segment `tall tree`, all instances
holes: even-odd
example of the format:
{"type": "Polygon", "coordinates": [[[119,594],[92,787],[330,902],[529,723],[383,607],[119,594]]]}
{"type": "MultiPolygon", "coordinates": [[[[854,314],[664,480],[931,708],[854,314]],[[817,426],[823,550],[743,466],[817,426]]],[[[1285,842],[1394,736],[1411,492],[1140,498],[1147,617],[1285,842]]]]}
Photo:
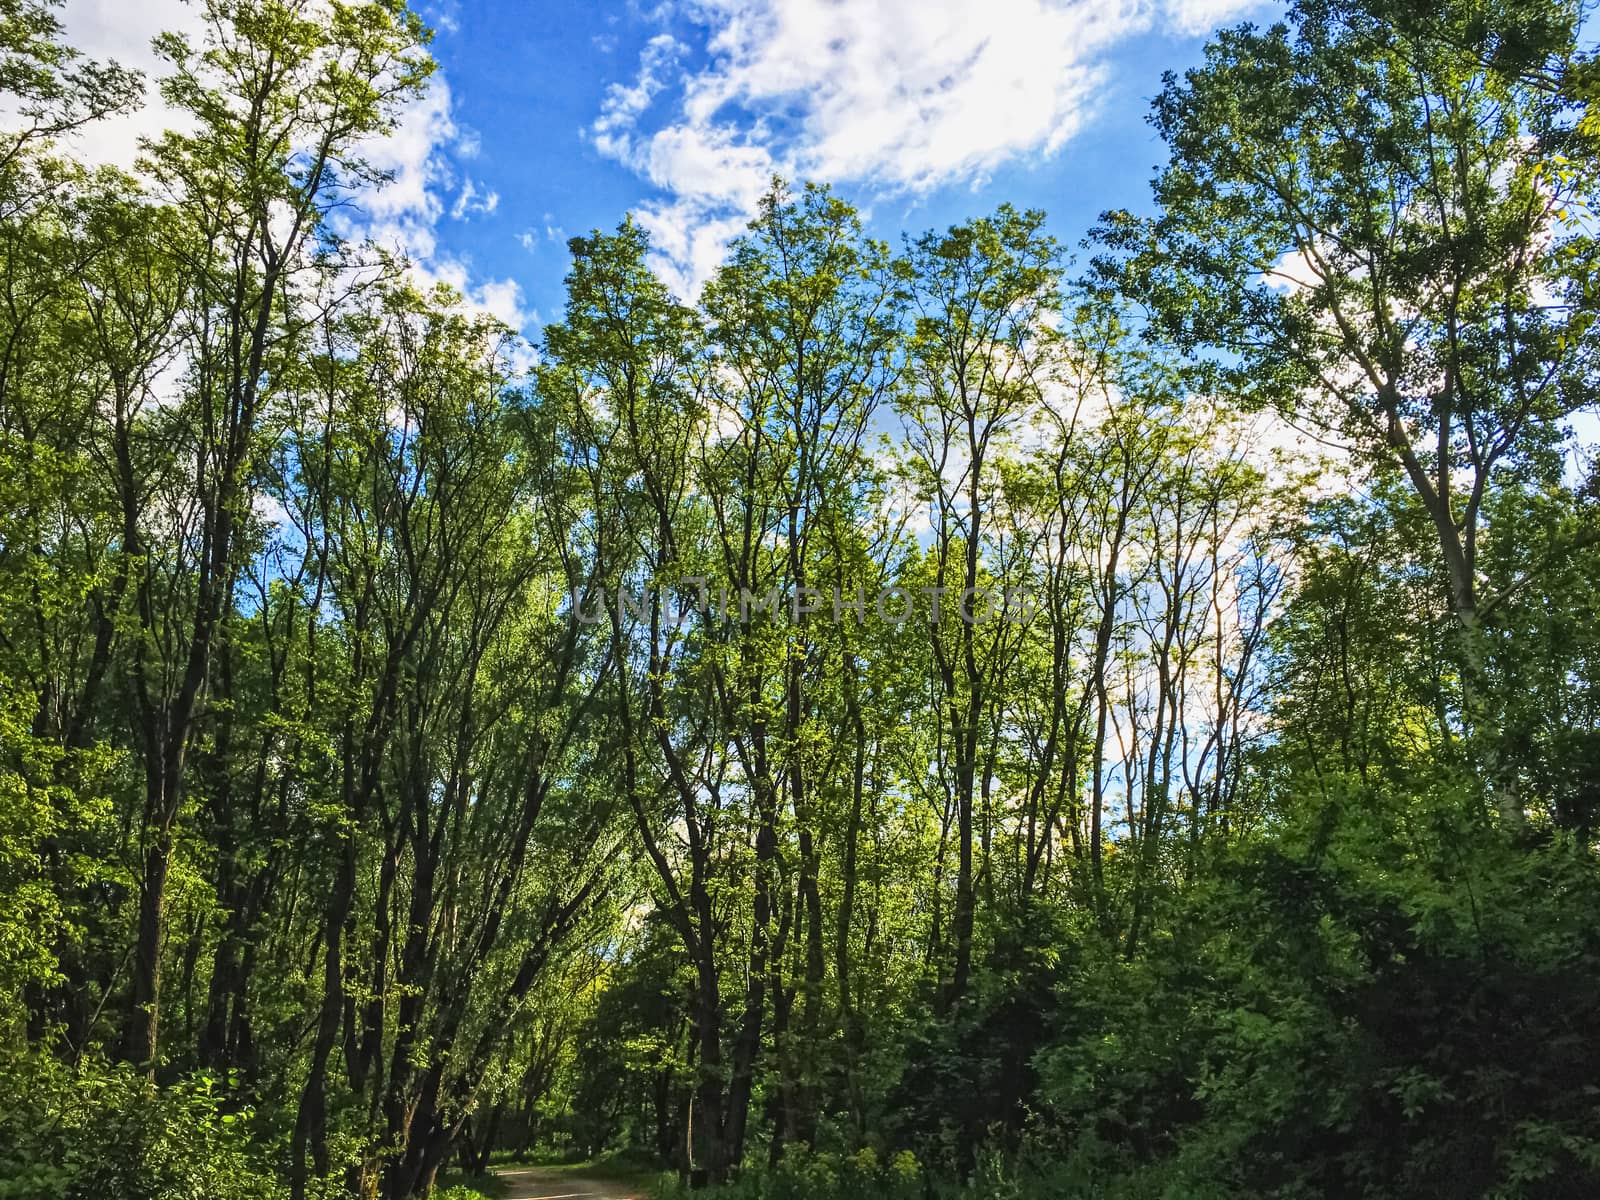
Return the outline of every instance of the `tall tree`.
{"type": "Polygon", "coordinates": [[[1000,682],[1016,649],[1017,625],[1004,621],[978,622],[979,592],[990,582],[991,519],[999,489],[998,461],[1007,438],[1038,413],[1052,369],[1055,335],[1046,316],[1058,303],[1061,285],[1058,249],[1042,228],[1042,212],[1020,213],[1006,206],[990,217],[921,237],[912,247],[911,262],[916,297],[910,385],[902,402],[921,486],[928,494],[934,534],[929,595],[937,606],[928,623],[944,737],[940,777],[953,817],[957,865],[951,935],[953,944],[943,1002],[957,1004],[966,992],[971,970],[977,898],[974,848],[976,807],[987,806],[993,779],[985,753],[985,737],[994,725],[1000,682]]]}
{"type": "MultiPolygon", "coordinates": [[[[1154,190],[1162,213],[1150,221],[1109,213],[1100,235],[1117,253],[1101,263],[1183,348],[1218,350],[1217,376],[1241,396],[1276,405],[1290,418],[1345,446],[1364,464],[1400,471],[1434,530],[1445,607],[1456,619],[1465,721],[1482,732],[1486,767],[1505,821],[1521,823],[1515,789],[1497,775],[1496,716],[1485,694],[1483,619],[1517,578],[1484,578],[1479,551],[1487,498],[1496,474],[1559,437],[1562,418],[1591,401],[1594,351],[1585,286],[1570,268],[1589,259],[1591,236],[1572,216],[1592,190],[1586,137],[1566,96],[1538,85],[1492,48],[1527,33],[1516,7],[1450,6],[1435,19],[1399,19],[1389,4],[1306,0],[1292,8],[1290,24],[1225,31],[1208,47],[1206,65],[1168,80],[1150,119],[1173,153],[1154,190]]],[[[1577,9],[1542,6],[1541,45],[1573,46],[1577,9]]]]}
{"type": "Polygon", "coordinates": [[[217,2],[206,7],[206,44],[198,52],[174,34],[158,40],[172,71],[162,82],[163,98],[195,121],[191,133],[168,133],[149,150],[156,186],[182,214],[183,234],[172,250],[193,290],[187,322],[191,367],[181,387],[176,430],[192,469],[184,482],[185,524],[192,520],[193,538],[169,548],[173,558],[152,558],[140,525],[147,498],[142,480],[119,476],[116,491],[131,543],[122,548],[144,564],[135,588],[138,625],[129,679],[146,787],[141,821],[138,925],[122,1052],[127,1061],[154,1066],[157,1056],[166,889],[188,755],[209,678],[217,634],[237,582],[239,533],[251,506],[259,422],[273,359],[286,353],[307,318],[299,313],[307,271],[317,269],[327,213],[345,189],[370,174],[358,155],[361,139],[390,128],[399,103],[419,90],[430,69],[420,19],[400,6],[336,4],[324,14],[305,4],[217,2]],[[180,582],[180,594],[158,597],[155,572],[165,567],[180,582]]]}

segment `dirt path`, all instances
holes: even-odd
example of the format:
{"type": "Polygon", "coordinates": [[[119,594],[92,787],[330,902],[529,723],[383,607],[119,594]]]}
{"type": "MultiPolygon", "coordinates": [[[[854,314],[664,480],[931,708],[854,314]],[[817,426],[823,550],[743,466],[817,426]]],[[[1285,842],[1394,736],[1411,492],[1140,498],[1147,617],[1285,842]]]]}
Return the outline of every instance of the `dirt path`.
{"type": "Polygon", "coordinates": [[[641,1200],[645,1195],[636,1184],[627,1184],[584,1172],[536,1167],[510,1167],[493,1170],[493,1174],[507,1185],[506,1200],[641,1200]]]}

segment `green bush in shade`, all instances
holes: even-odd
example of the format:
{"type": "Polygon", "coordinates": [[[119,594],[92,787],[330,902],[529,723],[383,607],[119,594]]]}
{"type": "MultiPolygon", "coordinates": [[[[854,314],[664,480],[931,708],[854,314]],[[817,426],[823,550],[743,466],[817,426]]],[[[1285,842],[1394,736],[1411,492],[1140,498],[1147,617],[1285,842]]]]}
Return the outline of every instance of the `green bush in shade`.
{"type": "MultiPolygon", "coordinates": [[[[716,1191],[715,1195],[733,1200],[919,1200],[924,1194],[925,1176],[915,1156],[907,1150],[883,1160],[869,1147],[851,1155],[807,1152],[803,1147],[789,1147],[776,1168],[745,1173],[740,1179],[716,1191]]],[[[689,1196],[699,1195],[671,1176],[664,1177],[654,1194],[657,1200],[687,1200],[689,1196]]]]}
{"type": "Polygon", "coordinates": [[[0,1200],[268,1200],[282,1193],[265,1157],[270,1147],[251,1141],[251,1111],[224,1106],[214,1079],[202,1073],[158,1088],[133,1069],[88,1059],[73,1068],[43,1054],[21,1054],[0,1061],[0,1200]]]}

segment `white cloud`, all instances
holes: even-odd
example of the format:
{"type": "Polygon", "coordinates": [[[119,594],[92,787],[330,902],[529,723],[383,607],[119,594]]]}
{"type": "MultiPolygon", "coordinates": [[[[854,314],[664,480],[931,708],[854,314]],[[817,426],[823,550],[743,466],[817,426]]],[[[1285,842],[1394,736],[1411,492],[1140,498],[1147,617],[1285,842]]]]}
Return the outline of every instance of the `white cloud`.
{"type": "Polygon", "coordinates": [[[890,0],[845,6],[822,0],[715,0],[709,11],[723,17],[708,47],[716,64],[689,82],[684,107],[691,124],[710,123],[731,103],[760,109],[798,107],[805,129],[793,151],[797,167],[833,180],[869,178],[918,190],[987,169],[1021,152],[1050,153],[1074,132],[1099,77],[1091,64],[1096,53],[1140,26],[1143,8],[1133,0],[1055,4],[1042,0],[995,0],[979,6],[962,0],[890,0]]]}
{"type": "Polygon", "coordinates": [[[461,189],[451,210],[452,219],[463,220],[478,214],[492,214],[498,206],[500,196],[495,191],[480,192],[472,179],[468,176],[463,182],[461,189]]]}
{"type": "Polygon", "coordinates": [[[699,200],[679,198],[668,202],[647,202],[640,205],[635,214],[637,222],[650,236],[653,248],[651,265],[671,290],[681,297],[695,297],[703,283],[709,279],[723,259],[729,242],[746,228],[749,218],[747,212],[737,211],[731,215],[699,200]]]}
{"type": "MultiPolygon", "coordinates": [[[[419,287],[445,282],[463,296],[468,306],[493,315],[520,331],[537,318],[514,279],[478,279],[469,265],[439,248],[436,228],[446,213],[445,195],[456,191],[448,213],[457,220],[495,212],[500,197],[460,171],[457,162],[478,155],[479,135],[456,121],[450,85],[437,73],[425,93],[405,105],[392,132],[368,140],[361,149],[363,157],[388,178],[382,185],[362,188],[353,205],[336,211],[331,219],[339,235],[352,239],[365,238],[409,259],[419,287]]],[[[146,72],[148,101],[138,114],[92,125],[74,144],[77,152],[90,161],[132,166],[139,136],[154,136],[174,125],[177,114],[161,103],[153,84],[166,66],[151,52],[150,41],[166,29],[185,33],[198,46],[204,30],[201,6],[178,0],[149,0],[137,5],[121,0],[68,0],[61,13],[67,41],[92,57],[113,59],[146,72]]],[[[430,13],[448,31],[451,5],[430,13]]]]}
{"type": "Polygon", "coordinates": [[[265,492],[258,492],[253,495],[251,502],[252,511],[257,520],[271,531],[287,528],[292,524],[292,519],[287,509],[277,497],[265,492]]]}
{"type": "MultiPolygon", "coordinates": [[[[564,228],[554,223],[553,214],[547,212],[543,214],[542,241],[557,245],[564,245],[568,240],[568,236],[564,228]]],[[[541,244],[541,232],[534,228],[524,229],[516,238],[523,248],[530,253],[536,252],[541,244]]]]}
{"type": "Polygon", "coordinates": [[[682,70],[689,48],[672,35],[660,34],[645,45],[633,83],[611,85],[590,133],[597,150],[631,167],[664,193],[640,211],[640,221],[656,239],[658,269],[680,290],[691,294],[713,269],[728,236],[743,227],[772,174],[863,184],[880,192],[918,192],[953,182],[977,181],[1007,162],[1053,155],[1090,117],[1107,78],[1104,55],[1127,37],[1156,28],[1189,34],[1250,9],[1253,0],[985,0],[697,0],[686,11],[704,35],[705,66],[682,70]],[[645,120],[656,106],[669,109],[657,123],[645,120]]]}
{"type": "Polygon", "coordinates": [[[632,84],[611,83],[601,102],[601,112],[591,128],[596,144],[604,153],[625,157],[631,153],[630,135],[633,123],[648,107],[666,84],[666,75],[684,48],[670,35],[662,34],[651,38],[641,52],[639,69],[632,84]]]}
{"type": "Polygon", "coordinates": [[[453,35],[460,32],[459,5],[451,0],[447,3],[427,6],[423,11],[427,22],[440,32],[453,35]]]}
{"type": "Polygon", "coordinates": [[[1321,272],[1304,250],[1297,250],[1283,253],[1270,269],[1263,272],[1263,279],[1269,288],[1287,294],[1295,294],[1318,286],[1325,282],[1321,272]]]}
{"type": "MultiPolygon", "coordinates": [[[[438,256],[429,260],[413,262],[412,275],[419,288],[426,290],[437,284],[444,284],[459,294],[466,309],[493,316],[518,334],[540,321],[538,312],[529,306],[519,284],[512,278],[487,279],[475,278],[469,266],[456,257],[438,256]]],[[[520,339],[509,351],[513,370],[527,370],[536,360],[535,352],[528,342],[520,339]]]]}
{"type": "Polygon", "coordinates": [[[445,213],[441,192],[454,183],[455,173],[449,153],[460,132],[452,116],[452,94],[447,82],[436,74],[425,93],[407,104],[392,131],[382,137],[370,139],[361,149],[366,161],[389,177],[381,186],[365,189],[359,199],[359,211],[340,215],[346,236],[368,235],[381,244],[424,260],[435,254],[435,227],[445,213]]]}
{"type": "Polygon", "coordinates": [[[1263,7],[1263,0],[1166,0],[1165,10],[1169,25],[1176,32],[1189,35],[1203,34],[1219,26],[1241,18],[1263,7]]]}
{"type": "Polygon", "coordinates": [[[151,41],[162,32],[179,32],[197,42],[205,24],[200,6],[179,0],[150,0],[135,4],[120,0],[69,0],[59,12],[66,42],[93,59],[112,59],[145,75],[145,98],[143,106],[132,113],[93,123],[74,134],[70,143],[75,152],[90,161],[131,169],[137,156],[140,137],[156,137],[176,124],[174,113],[163,104],[154,85],[165,65],[153,52],[151,41]]]}
{"type": "Polygon", "coordinates": [[[452,93],[447,81],[436,73],[425,93],[405,106],[394,130],[362,147],[367,161],[390,177],[383,185],[363,190],[354,208],[338,214],[339,232],[349,238],[365,237],[412,262],[412,275],[422,289],[443,282],[461,295],[467,307],[493,315],[515,330],[522,331],[537,317],[525,304],[519,285],[511,278],[487,279],[476,276],[469,264],[438,246],[437,228],[445,213],[445,194],[457,189],[448,214],[458,220],[495,211],[500,197],[459,172],[454,159],[476,153],[476,134],[461,127],[454,118],[452,93]]]}

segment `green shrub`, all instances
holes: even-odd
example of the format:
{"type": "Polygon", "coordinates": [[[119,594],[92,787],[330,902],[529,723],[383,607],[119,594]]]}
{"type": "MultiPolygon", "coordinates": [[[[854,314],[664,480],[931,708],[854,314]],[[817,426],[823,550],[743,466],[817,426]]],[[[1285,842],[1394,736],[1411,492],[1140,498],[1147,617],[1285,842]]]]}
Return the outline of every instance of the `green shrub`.
{"type": "Polygon", "coordinates": [[[209,1076],[199,1075],[159,1088],[129,1068],[89,1060],[73,1069],[43,1054],[10,1055],[0,1061],[0,1200],[272,1200],[281,1194],[277,1181],[250,1142],[250,1112],[226,1110],[209,1076]]]}
{"type": "MultiPolygon", "coordinates": [[[[914,1155],[904,1150],[883,1162],[870,1147],[848,1156],[828,1153],[810,1153],[802,1147],[789,1147],[777,1167],[770,1170],[751,1170],[715,1193],[719,1200],[920,1200],[924,1193],[923,1173],[914,1155]]],[[[665,1177],[655,1194],[659,1200],[680,1200],[695,1195],[674,1177],[665,1177]]]]}

